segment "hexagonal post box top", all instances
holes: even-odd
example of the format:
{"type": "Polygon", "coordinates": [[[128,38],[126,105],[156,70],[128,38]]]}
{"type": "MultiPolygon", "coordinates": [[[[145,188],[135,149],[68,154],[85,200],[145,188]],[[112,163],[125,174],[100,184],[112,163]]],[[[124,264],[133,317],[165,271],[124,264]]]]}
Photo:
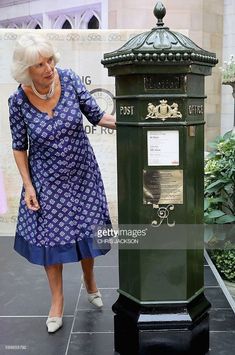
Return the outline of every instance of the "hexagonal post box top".
{"type": "Polygon", "coordinates": [[[110,74],[112,75],[112,67],[128,65],[138,65],[163,66],[167,65],[169,66],[182,65],[186,66],[194,64],[200,64],[208,67],[212,67],[219,62],[218,61],[215,54],[207,51],[199,47],[190,39],[181,33],[170,31],[168,27],[164,26],[163,17],[165,16],[166,12],[165,8],[161,2],[158,2],[154,9],[154,14],[158,20],[155,28],[148,32],[139,34],[131,39],[119,49],[113,52],[104,54],[104,59],[102,60],[102,64],[109,69],[110,74]]]}

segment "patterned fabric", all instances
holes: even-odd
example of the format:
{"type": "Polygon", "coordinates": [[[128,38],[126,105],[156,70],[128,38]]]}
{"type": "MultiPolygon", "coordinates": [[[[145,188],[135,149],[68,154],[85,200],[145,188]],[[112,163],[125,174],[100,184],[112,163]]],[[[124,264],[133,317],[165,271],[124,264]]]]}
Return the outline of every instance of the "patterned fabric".
{"type": "Polygon", "coordinates": [[[40,207],[39,211],[33,211],[28,209],[24,200],[25,192],[24,186],[21,194],[14,249],[33,263],[44,265],[59,263],[79,261],[83,258],[105,254],[109,249],[96,248],[93,242],[94,228],[98,225],[102,226],[111,224],[110,220],[104,188],[99,168],[92,148],[83,127],[83,113],[92,124],[96,125],[104,114],[98,106],[77,75],[71,70],[64,70],[57,68],[61,83],[61,95],[59,101],[53,111],[54,114],[52,118],[40,111],[30,103],[21,86],[9,99],[10,125],[12,136],[12,148],[16,150],[25,150],[29,148],[28,160],[31,177],[40,207]]]}

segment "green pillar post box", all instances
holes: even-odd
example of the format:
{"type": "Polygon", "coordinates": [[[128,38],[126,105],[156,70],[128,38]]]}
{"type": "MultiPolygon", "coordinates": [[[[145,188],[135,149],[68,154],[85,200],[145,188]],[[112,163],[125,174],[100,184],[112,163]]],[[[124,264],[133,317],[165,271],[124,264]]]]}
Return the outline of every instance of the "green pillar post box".
{"type": "Polygon", "coordinates": [[[154,14],[158,20],[156,27],[131,39],[122,47],[114,52],[105,54],[102,63],[108,70],[109,75],[116,77],[117,147],[118,175],[118,217],[120,226],[134,226],[138,229],[147,233],[140,241],[139,247],[124,247],[119,243],[119,298],[113,306],[115,335],[115,350],[123,355],[153,354],[162,355],[172,355],[176,354],[199,355],[205,354],[209,348],[209,321],[208,310],[210,305],[204,295],[203,262],[203,232],[198,227],[203,225],[204,153],[204,77],[211,74],[212,68],[217,62],[215,55],[200,48],[184,35],[169,30],[164,24],[162,20],[166,13],[164,5],[160,2],[155,6],[154,14]]]}

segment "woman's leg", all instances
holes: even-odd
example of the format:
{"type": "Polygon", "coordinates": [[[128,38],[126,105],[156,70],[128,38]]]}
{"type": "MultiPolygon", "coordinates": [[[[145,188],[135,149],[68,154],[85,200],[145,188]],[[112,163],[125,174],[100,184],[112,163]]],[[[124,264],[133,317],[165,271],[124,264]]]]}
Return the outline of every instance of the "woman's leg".
{"type": "Polygon", "coordinates": [[[86,288],[88,293],[94,293],[98,291],[97,288],[93,270],[94,264],[94,259],[92,258],[81,259],[81,263],[84,276],[84,280],[86,288]]]}
{"type": "Polygon", "coordinates": [[[61,317],[63,310],[63,303],[64,299],[63,294],[63,279],[62,274],[63,268],[63,264],[54,264],[56,265],[45,266],[45,269],[48,279],[51,292],[52,299],[51,300],[51,306],[49,314],[49,317],[58,316],[56,317],[61,317]]]}

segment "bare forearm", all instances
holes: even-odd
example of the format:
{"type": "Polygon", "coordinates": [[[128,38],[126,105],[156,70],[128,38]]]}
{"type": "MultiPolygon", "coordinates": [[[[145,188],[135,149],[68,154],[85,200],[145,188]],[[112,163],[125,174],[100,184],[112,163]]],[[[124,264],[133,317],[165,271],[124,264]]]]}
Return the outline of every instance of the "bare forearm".
{"type": "Polygon", "coordinates": [[[25,188],[33,185],[32,184],[32,183],[29,171],[28,160],[27,151],[25,151],[13,150],[13,152],[14,158],[21,176],[22,178],[23,184],[25,188]]]}
{"type": "Polygon", "coordinates": [[[101,119],[98,124],[100,126],[106,127],[107,128],[116,129],[116,121],[115,117],[109,114],[105,113],[101,119]]]}

